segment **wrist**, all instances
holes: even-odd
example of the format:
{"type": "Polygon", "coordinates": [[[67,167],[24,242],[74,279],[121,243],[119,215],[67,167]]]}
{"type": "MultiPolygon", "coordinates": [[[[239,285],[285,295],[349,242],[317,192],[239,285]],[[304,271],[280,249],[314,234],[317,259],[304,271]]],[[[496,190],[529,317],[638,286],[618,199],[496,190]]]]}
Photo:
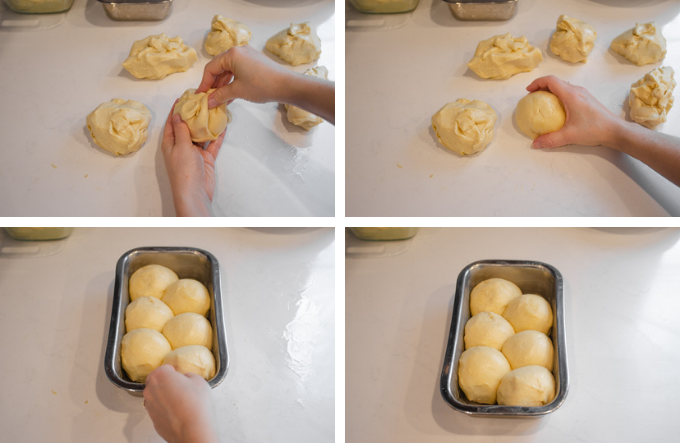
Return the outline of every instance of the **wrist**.
{"type": "Polygon", "coordinates": [[[176,214],[179,217],[199,216],[204,217],[209,217],[214,215],[212,209],[212,203],[206,194],[196,193],[178,191],[173,193],[173,198],[176,214]]]}

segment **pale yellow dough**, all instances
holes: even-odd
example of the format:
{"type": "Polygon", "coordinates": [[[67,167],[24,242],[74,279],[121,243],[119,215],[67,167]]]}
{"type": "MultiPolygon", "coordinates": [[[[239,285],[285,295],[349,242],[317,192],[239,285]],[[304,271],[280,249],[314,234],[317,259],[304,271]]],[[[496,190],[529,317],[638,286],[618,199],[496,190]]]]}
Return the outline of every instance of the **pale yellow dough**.
{"type": "Polygon", "coordinates": [[[506,79],[516,74],[533,70],[543,59],[540,49],[532,46],[524,36],[516,38],[509,33],[504,35],[498,35],[482,41],[478,45],[473,58],[468,64],[469,68],[482,78],[491,79],[506,79]]]}
{"type": "Polygon", "coordinates": [[[555,384],[553,375],[549,370],[541,366],[526,366],[514,370],[506,374],[502,379],[498,388],[497,395],[499,405],[524,406],[534,407],[543,406],[550,403],[555,398],[555,384]]]}
{"type": "Polygon", "coordinates": [[[186,312],[178,315],[168,321],[162,330],[163,335],[167,338],[173,349],[191,345],[199,345],[204,346],[209,349],[212,349],[212,327],[210,323],[204,316],[191,312],[186,312]]]}
{"type": "Polygon", "coordinates": [[[461,155],[468,155],[483,151],[493,139],[493,131],[497,118],[496,112],[486,103],[482,101],[462,98],[447,104],[434,114],[431,120],[433,128],[440,142],[447,148],[461,155]]]}
{"type": "Polygon", "coordinates": [[[508,339],[504,344],[502,348],[502,352],[505,356],[513,369],[533,365],[542,366],[552,372],[554,352],[552,341],[547,335],[541,332],[533,330],[526,330],[517,333],[508,339]]]}
{"type": "Polygon", "coordinates": [[[508,303],[515,298],[520,296],[522,292],[520,288],[512,282],[499,278],[493,278],[482,281],[472,289],[470,296],[470,309],[473,316],[481,312],[487,311],[502,315],[508,303]]]}
{"type": "Polygon", "coordinates": [[[226,18],[218,14],[213,17],[211,24],[211,30],[206,38],[205,47],[206,51],[211,55],[215,56],[235,46],[242,46],[248,44],[252,34],[249,28],[244,24],[235,20],[226,18]]]}
{"type": "Polygon", "coordinates": [[[629,96],[630,116],[632,120],[648,128],[653,129],[660,124],[667,120],[667,115],[674,103],[673,91],[676,85],[673,68],[669,66],[657,68],[648,73],[642,78],[632,85],[629,96]]]}
{"type": "Polygon", "coordinates": [[[638,24],[633,28],[626,31],[614,39],[611,44],[611,49],[620,54],[632,62],[639,66],[647,64],[655,63],[662,60],[666,54],[666,41],[662,34],[660,29],[654,21],[649,23],[638,24]]]}
{"type": "MultiPolygon", "coordinates": [[[[309,130],[313,127],[318,125],[323,122],[323,119],[309,112],[294,106],[285,103],[285,108],[287,111],[287,117],[289,122],[301,127],[306,130],[309,130]]],[[[304,74],[310,76],[323,79],[328,79],[328,70],[323,66],[317,66],[317,67],[306,70],[304,74]]]]}
{"type": "Polygon", "coordinates": [[[140,268],[131,275],[129,282],[129,292],[130,300],[133,301],[139,297],[148,296],[160,299],[168,286],[179,279],[176,273],[167,267],[155,264],[151,264],[140,268]]]}
{"type": "Polygon", "coordinates": [[[492,312],[480,312],[469,319],[466,324],[464,330],[464,334],[465,350],[477,346],[486,346],[494,348],[500,351],[503,347],[507,340],[511,338],[515,333],[511,324],[500,315],[492,312]]]}
{"type": "Polygon", "coordinates": [[[171,38],[162,33],[158,35],[153,35],[134,42],[129,55],[123,64],[124,68],[137,78],[150,79],[161,79],[171,74],[188,70],[197,60],[197,55],[194,49],[185,45],[179,36],[171,38]]]}
{"type": "Polygon", "coordinates": [[[175,315],[179,315],[186,312],[193,312],[205,316],[210,307],[210,296],[206,287],[198,281],[193,279],[180,279],[169,286],[161,299],[171,308],[175,315]]]}
{"type": "Polygon", "coordinates": [[[552,93],[545,91],[536,91],[525,96],[519,101],[516,110],[516,122],[521,131],[532,139],[535,139],[541,135],[557,131],[564,126],[566,119],[566,114],[563,103],[552,93]]]}
{"type": "Polygon", "coordinates": [[[485,404],[494,404],[496,401],[496,393],[501,380],[507,373],[511,371],[511,367],[502,353],[496,349],[484,346],[477,346],[466,350],[462,353],[459,361],[458,374],[458,381],[461,389],[465,394],[468,400],[485,404]]]}
{"type": "Polygon", "coordinates": [[[125,155],[139,150],[149,136],[147,131],[151,120],[151,113],[142,103],[132,100],[114,99],[100,105],[86,117],[86,123],[94,142],[102,148],[116,155],[125,155]]]}
{"type": "Polygon", "coordinates": [[[174,114],[179,114],[183,121],[188,125],[191,135],[192,141],[201,143],[208,141],[216,140],[225,129],[231,120],[231,114],[227,108],[226,103],[212,109],[208,109],[208,97],[215,89],[211,89],[204,93],[195,93],[196,89],[187,89],[180,98],[174,109],[174,114]]]}
{"type": "Polygon", "coordinates": [[[125,319],[126,331],[129,332],[135,329],[144,328],[152,329],[161,332],[168,321],[174,317],[172,310],[163,302],[158,298],[146,296],[137,298],[128,305],[125,311],[125,319]]]}
{"type": "Polygon", "coordinates": [[[178,348],[168,353],[163,360],[162,364],[168,364],[174,367],[176,371],[183,374],[192,373],[199,375],[205,379],[210,380],[215,376],[216,368],[215,360],[213,354],[206,347],[198,345],[191,345],[178,348]]]}
{"type": "Polygon", "coordinates": [[[590,53],[593,49],[597,34],[596,30],[589,24],[577,19],[569,17],[566,15],[560,15],[557,22],[556,30],[553,34],[550,43],[550,49],[554,54],[571,63],[586,62],[590,53]]]}
{"type": "Polygon", "coordinates": [[[268,51],[294,66],[302,64],[310,63],[319,58],[321,51],[321,42],[313,26],[307,22],[294,24],[271,37],[266,43],[266,48],[268,51]]]}
{"type": "Polygon", "coordinates": [[[130,331],[123,337],[121,345],[121,359],[123,368],[131,380],[137,382],[145,382],[147,375],[160,366],[165,356],[172,351],[170,344],[164,336],[157,330],[141,328],[130,331]]]}
{"type": "Polygon", "coordinates": [[[535,294],[523,294],[509,302],[503,314],[503,316],[513,327],[517,333],[526,330],[534,330],[547,334],[552,326],[553,322],[553,313],[549,302],[544,298],[535,294]]]}

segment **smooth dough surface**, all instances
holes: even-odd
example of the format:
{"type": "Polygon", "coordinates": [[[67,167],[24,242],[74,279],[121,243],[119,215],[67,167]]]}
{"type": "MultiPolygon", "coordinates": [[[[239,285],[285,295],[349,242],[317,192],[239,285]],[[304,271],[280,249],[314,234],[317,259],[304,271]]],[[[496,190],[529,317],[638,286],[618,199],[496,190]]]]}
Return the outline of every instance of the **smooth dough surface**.
{"type": "Polygon", "coordinates": [[[497,119],[497,114],[488,104],[482,101],[462,98],[445,105],[433,115],[431,120],[433,129],[442,145],[460,155],[468,155],[483,151],[493,139],[494,134],[493,130],[497,119]]]}
{"type": "Polygon", "coordinates": [[[179,315],[186,312],[193,312],[205,316],[210,307],[210,296],[206,287],[198,281],[193,279],[180,279],[169,286],[161,299],[171,308],[175,315],[179,315]]]}
{"type": "Polygon", "coordinates": [[[226,103],[212,109],[208,109],[208,97],[215,89],[211,89],[204,93],[195,93],[196,89],[187,89],[180,98],[174,109],[174,114],[179,114],[183,121],[188,125],[191,135],[192,141],[201,143],[208,141],[216,140],[226,127],[231,120],[231,115],[226,106],[226,103]]]}
{"type": "Polygon", "coordinates": [[[523,133],[532,139],[535,139],[541,135],[557,131],[563,127],[566,120],[566,114],[563,103],[553,94],[547,91],[536,91],[525,96],[518,102],[515,116],[517,125],[523,133]]]}
{"type": "Polygon", "coordinates": [[[139,150],[148,137],[148,127],[151,121],[151,113],[142,103],[132,100],[116,99],[103,103],[88,115],[86,119],[87,126],[95,143],[102,148],[116,155],[125,155],[139,150]]]}
{"type": "Polygon", "coordinates": [[[244,24],[235,20],[224,17],[218,14],[213,17],[211,24],[211,30],[208,34],[206,39],[205,46],[206,51],[211,55],[215,56],[235,46],[242,46],[248,44],[252,34],[249,28],[244,24]]]}
{"type": "Polygon", "coordinates": [[[667,115],[674,103],[673,91],[676,85],[673,68],[669,66],[657,68],[648,73],[642,78],[632,85],[629,96],[630,116],[632,120],[648,128],[653,129],[660,124],[667,120],[667,115]]]}
{"type": "Polygon", "coordinates": [[[481,312],[487,311],[502,315],[509,302],[522,294],[521,289],[515,284],[507,280],[499,278],[492,278],[483,281],[476,285],[472,290],[470,296],[470,309],[473,316],[481,312]]]}
{"type": "Polygon", "coordinates": [[[553,366],[554,348],[551,340],[548,336],[541,332],[533,330],[526,330],[518,333],[509,338],[504,344],[502,348],[502,352],[505,356],[513,369],[533,365],[542,366],[552,372],[553,366]]]}
{"type": "Polygon", "coordinates": [[[549,302],[544,298],[535,294],[523,294],[509,302],[502,316],[514,327],[516,333],[527,330],[534,330],[547,334],[552,326],[553,322],[553,313],[549,302]]]}
{"type": "Polygon", "coordinates": [[[477,346],[486,346],[494,348],[500,351],[508,339],[512,337],[515,333],[514,329],[511,324],[500,315],[492,312],[480,312],[469,319],[466,324],[464,330],[464,334],[465,350],[477,346]]]}
{"type": "Polygon", "coordinates": [[[504,35],[498,35],[482,41],[478,45],[473,58],[468,64],[469,68],[482,78],[491,79],[506,79],[516,74],[533,70],[543,59],[540,49],[532,46],[524,36],[516,38],[509,33],[504,35]]]}
{"type": "Polygon", "coordinates": [[[637,24],[614,39],[611,44],[611,49],[629,60],[639,66],[658,62],[664,58],[666,54],[666,41],[662,34],[660,29],[655,22],[641,24],[637,24]]]}
{"type": "Polygon", "coordinates": [[[511,371],[511,367],[502,353],[496,349],[484,346],[477,346],[466,350],[462,353],[459,361],[458,376],[458,381],[461,389],[465,394],[468,400],[485,404],[494,404],[496,401],[496,395],[498,387],[504,375],[511,371]]]}
{"type": "Polygon", "coordinates": [[[266,48],[268,51],[294,66],[307,63],[310,63],[319,58],[321,51],[321,42],[313,26],[307,22],[294,24],[271,37],[266,43],[266,48]]]}
{"type": "Polygon", "coordinates": [[[194,49],[185,45],[179,36],[171,38],[162,33],[158,35],[153,35],[134,42],[128,57],[123,63],[123,67],[134,76],[141,79],[161,79],[171,74],[188,70],[197,60],[197,55],[194,49]]]}
{"type": "Polygon", "coordinates": [[[174,317],[172,310],[163,302],[159,298],[146,296],[137,298],[128,305],[125,311],[125,319],[126,331],[129,332],[135,329],[143,328],[152,329],[161,332],[168,321],[174,317]]]}
{"type": "Polygon", "coordinates": [[[121,345],[121,360],[123,368],[126,372],[131,380],[137,382],[144,382],[149,373],[150,373],[161,365],[164,358],[172,349],[166,338],[157,330],[141,328],[130,331],[123,337],[121,345]]]}
{"type": "Polygon", "coordinates": [[[173,349],[191,345],[200,345],[212,350],[212,327],[210,323],[204,316],[191,312],[186,312],[178,315],[168,321],[162,330],[163,335],[167,338],[173,349]]]}
{"type": "Polygon", "coordinates": [[[192,373],[199,375],[205,379],[210,380],[215,376],[216,368],[215,360],[213,354],[206,347],[198,345],[191,345],[178,348],[168,353],[163,360],[162,364],[168,364],[174,367],[176,371],[183,374],[192,373]]]}
{"type": "Polygon", "coordinates": [[[571,63],[586,62],[590,53],[593,49],[597,34],[596,30],[589,24],[577,19],[569,17],[563,14],[558,19],[556,29],[551,38],[550,45],[550,49],[554,54],[571,63]]]}
{"type": "Polygon", "coordinates": [[[155,264],[151,264],[140,268],[131,275],[129,282],[129,292],[130,300],[133,301],[139,297],[148,296],[160,299],[168,286],[179,279],[176,273],[170,269],[164,266],[155,264]]]}
{"type": "Polygon", "coordinates": [[[551,372],[542,366],[527,366],[513,370],[506,374],[502,379],[498,388],[497,395],[499,405],[524,406],[542,406],[550,403],[555,398],[555,383],[554,378],[551,372]]]}
{"type": "MultiPolygon", "coordinates": [[[[309,112],[294,106],[285,103],[285,108],[287,111],[287,120],[291,123],[301,127],[306,130],[309,130],[313,127],[318,125],[323,122],[323,119],[309,112]]],[[[328,79],[328,70],[323,66],[318,66],[307,70],[303,74],[310,76],[323,79],[328,79]]]]}

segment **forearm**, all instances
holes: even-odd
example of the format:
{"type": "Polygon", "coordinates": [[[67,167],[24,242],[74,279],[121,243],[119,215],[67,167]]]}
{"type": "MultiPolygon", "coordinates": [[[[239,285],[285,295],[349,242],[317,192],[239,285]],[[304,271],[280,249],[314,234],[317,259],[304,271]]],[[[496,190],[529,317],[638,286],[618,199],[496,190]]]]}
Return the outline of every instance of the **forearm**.
{"type": "Polygon", "coordinates": [[[282,95],[279,102],[289,104],[298,107],[314,114],[333,124],[335,121],[335,86],[333,82],[308,76],[292,75],[287,80],[286,85],[282,90],[282,95]]]}
{"type": "Polygon", "coordinates": [[[194,195],[183,190],[179,190],[173,187],[173,198],[176,214],[179,217],[210,217],[214,215],[212,209],[212,204],[207,196],[194,195]]]}

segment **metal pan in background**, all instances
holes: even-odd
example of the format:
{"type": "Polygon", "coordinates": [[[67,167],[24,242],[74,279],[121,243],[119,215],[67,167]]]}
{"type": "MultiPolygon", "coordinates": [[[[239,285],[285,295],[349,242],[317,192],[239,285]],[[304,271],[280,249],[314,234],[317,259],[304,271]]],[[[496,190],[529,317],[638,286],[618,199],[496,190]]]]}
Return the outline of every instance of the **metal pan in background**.
{"type": "Polygon", "coordinates": [[[447,3],[451,12],[456,19],[466,21],[487,21],[508,20],[514,16],[516,12],[518,0],[442,0],[447,3]]]}

